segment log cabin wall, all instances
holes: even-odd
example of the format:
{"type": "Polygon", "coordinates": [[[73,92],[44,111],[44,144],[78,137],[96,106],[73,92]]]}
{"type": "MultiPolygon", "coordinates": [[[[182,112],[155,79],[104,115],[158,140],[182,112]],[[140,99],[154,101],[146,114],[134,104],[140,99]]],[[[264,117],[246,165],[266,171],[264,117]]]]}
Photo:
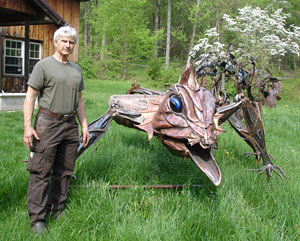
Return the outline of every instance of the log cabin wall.
{"type": "MultiPolygon", "coordinates": [[[[36,42],[41,43],[41,58],[44,58],[53,54],[55,50],[53,40],[53,36],[55,31],[58,27],[53,24],[46,24],[42,25],[30,25],[29,32],[29,37],[31,42],[36,42]]],[[[47,2],[69,25],[75,28],[79,35],[80,7],[80,2],[76,0],[47,0],[47,2]]],[[[0,49],[1,58],[0,61],[1,65],[0,69],[1,73],[1,83],[0,88],[6,92],[21,92],[24,87],[24,76],[14,76],[4,75],[3,64],[4,49],[2,46],[0,49]]],[[[10,26],[8,27],[0,27],[0,45],[5,46],[5,39],[24,40],[25,36],[25,26],[10,26]]],[[[34,13],[34,10],[27,5],[25,0],[14,0],[12,1],[0,1],[0,7],[4,7],[26,13],[34,13]]],[[[78,42],[74,49],[73,54],[70,56],[70,60],[74,62],[78,62],[78,42]]]]}
{"type": "Polygon", "coordinates": [[[24,3],[24,0],[9,0],[7,1],[0,1],[0,7],[1,7],[13,10],[20,12],[32,14],[36,14],[36,12],[31,8],[29,4],[24,3]]]}

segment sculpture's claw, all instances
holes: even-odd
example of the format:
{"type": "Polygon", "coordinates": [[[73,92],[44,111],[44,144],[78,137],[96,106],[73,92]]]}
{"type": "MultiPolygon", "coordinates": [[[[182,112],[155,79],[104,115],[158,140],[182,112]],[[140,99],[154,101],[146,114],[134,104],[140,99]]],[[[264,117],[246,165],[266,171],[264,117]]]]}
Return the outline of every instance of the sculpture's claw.
{"type": "Polygon", "coordinates": [[[257,169],[246,169],[247,171],[258,172],[258,174],[261,174],[265,172],[267,173],[267,176],[272,177],[271,171],[272,172],[273,170],[283,181],[285,176],[286,179],[287,177],[288,179],[288,177],[281,168],[277,166],[272,166],[274,165],[270,163],[266,165],[261,168],[257,169]]]}
{"type": "Polygon", "coordinates": [[[275,165],[274,169],[273,169],[276,174],[280,176],[283,181],[285,176],[285,178],[289,178],[288,177],[280,167],[276,166],[275,165]],[[277,169],[280,171],[275,170],[277,169]]]}
{"type": "Polygon", "coordinates": [[[271,159],[275,160],[274,156],[272,154],[268,154],[271,159]]]}

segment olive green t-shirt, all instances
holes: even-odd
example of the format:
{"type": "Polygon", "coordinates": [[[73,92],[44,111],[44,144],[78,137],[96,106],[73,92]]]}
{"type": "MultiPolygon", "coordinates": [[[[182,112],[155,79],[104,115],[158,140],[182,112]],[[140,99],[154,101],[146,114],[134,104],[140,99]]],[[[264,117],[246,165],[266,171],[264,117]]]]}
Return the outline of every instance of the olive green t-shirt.
{"type": "Polygon", "coordinates": [[[70,61],[63,63],[57,60],[52,56],[50,56],[38,62],[35,66],[28,82],[28,85],[40,91],[39,100],[39,104],[40,106],[58,114],[65,114],[72,113],[77,110],[78,102],[78,95],[84,88],[82,73],[80,67],[74,63],[70,61]]]}

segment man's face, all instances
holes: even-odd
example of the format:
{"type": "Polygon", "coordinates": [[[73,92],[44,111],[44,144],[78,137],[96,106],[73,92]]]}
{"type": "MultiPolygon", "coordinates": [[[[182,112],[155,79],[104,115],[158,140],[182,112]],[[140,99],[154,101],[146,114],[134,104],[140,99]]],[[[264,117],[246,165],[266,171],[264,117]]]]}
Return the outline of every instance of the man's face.
{"type": "Polygon", "coordinates": [[[73,38],[69,36],[61,36],[57,42],[55,42],[55,46],[57,50],[57,52],[61,55],[66,56],[70,55],[73,51],[75,44],[75,42],[73,38]]]}

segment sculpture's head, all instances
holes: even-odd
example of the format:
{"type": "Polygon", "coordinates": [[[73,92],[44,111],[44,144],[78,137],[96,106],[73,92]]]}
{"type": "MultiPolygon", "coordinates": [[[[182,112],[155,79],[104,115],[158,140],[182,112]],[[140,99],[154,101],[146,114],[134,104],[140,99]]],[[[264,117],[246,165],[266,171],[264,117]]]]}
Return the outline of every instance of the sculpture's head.
{"type": "Polygon", "coordinates": [[[164,99],[161,103],[152,121],[152,126],[154,134],[169,148],[172,153],[186,157],[190,157],[196,164],[211,180],[215,185],[219,185],[221,180],[221,174],[213,156],[213,150],[218,134],[224,131],[218,127],[218,119],[222,116],[216,113],[215,99],[210,92],[199,85],[196,78],[193,66],[190,65],[183,73],[178,83],[173,86],[167,93],[164,99]]]}

